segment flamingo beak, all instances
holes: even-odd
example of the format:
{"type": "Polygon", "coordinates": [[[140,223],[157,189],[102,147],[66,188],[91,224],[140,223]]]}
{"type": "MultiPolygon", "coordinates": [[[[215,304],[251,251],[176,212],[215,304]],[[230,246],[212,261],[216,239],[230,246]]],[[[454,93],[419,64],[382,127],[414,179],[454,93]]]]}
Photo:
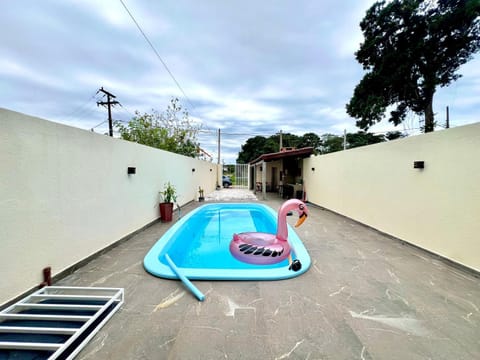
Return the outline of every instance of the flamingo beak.
{"type": "Polygon", "coordinates": [[[307,218],[307,214],[304,212],[303,211],[300,215],[298,220],[296,224],[295,223],[295,227],[298,227],[303,224],[303,223],[306,219],[307,218]]]}

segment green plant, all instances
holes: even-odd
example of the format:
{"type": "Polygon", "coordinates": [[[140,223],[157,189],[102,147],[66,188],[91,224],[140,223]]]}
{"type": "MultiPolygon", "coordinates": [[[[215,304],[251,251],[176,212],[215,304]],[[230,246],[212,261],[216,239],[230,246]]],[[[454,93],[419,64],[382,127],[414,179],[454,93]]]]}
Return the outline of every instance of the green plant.
{"type": "Polygon", "coordinates": [[[197,140],[197,136],[201,126],[191,120],[187,110],[183,109],[178,98],[173,98],[165,111],[161,112],[152,109],[152,113],[146,113],[142,114],[136,110],[134,117],[126,125],[119,121],[115,121],[115,125],[120,133],[122,139],[135,142],[149,146],[172,152],[191,157],[198,157],[199,154],[198,149],[200,145],[197,140]]]}
{"type": "Polygon", "coordinates": [[[174,186],[169,182],[167,182],[164,186],[164,191],[161,191],[160,193],[165,203],[171,203],[176,202],[177,198],[176,190],[174,186]]]}

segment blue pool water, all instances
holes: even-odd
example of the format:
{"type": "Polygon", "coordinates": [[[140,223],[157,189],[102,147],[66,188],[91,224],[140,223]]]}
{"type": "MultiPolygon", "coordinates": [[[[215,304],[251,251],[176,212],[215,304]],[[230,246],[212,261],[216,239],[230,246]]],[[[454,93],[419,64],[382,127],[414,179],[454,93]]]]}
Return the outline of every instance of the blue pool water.
{"type": "Polygon", "coordinates": [[[289,241],[293,249],[292,257],[301,261],[302,269],[296,272],[288,269],[289,265],[288,259],[273,265],[254,265],[239,261],[230,254],[229,245],[234,233],[257,231],[261,232],[276,233],[277,213],[272,209],[262,204],[250,203],[224,203],[204,205],[194,210],[181,219],[168,230],[150,250],[144,258],[144,268],[153,275],[165,278],[177,278],[164,257],[167,253],[179,269],[190,279],[221,280],[271,280],[291,278],[304,273],[310,266],[311,260],[303,244],[289,225],[289,241]]]}

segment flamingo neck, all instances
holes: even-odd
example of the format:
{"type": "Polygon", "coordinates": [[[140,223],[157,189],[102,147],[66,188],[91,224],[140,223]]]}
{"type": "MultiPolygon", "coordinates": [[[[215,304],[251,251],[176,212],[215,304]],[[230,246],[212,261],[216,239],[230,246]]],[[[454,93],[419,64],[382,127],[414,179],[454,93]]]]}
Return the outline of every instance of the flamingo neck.
{"type": "Polygon", "coordinates": [[[277,225],[277,232],[276,237],[281,240],[286,241],[287,241],[288,237],[287,219],[288,208],[287,208],[284,203],[279,210],[278,212],[277,225]]]}

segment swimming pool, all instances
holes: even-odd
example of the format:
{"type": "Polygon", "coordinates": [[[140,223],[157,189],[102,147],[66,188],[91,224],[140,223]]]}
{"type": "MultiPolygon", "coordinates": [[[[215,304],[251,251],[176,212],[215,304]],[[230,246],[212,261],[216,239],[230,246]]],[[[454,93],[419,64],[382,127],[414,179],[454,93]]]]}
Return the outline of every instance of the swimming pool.
{"type": "Polygon", "coordinates": [[[276,280],[296,277],[307,271],[311,264],[310,257],[302,242],[292,228],[288,225],[288,239],[292,249],[292,259],[298,259],[302,264],[302,268],[297,271],[289,270],[288,259],[272,265],[256,265],[245,263],[234,258],[229,251],[229,245],[234,233],[247,232],[261,232],[276,233],[277,225],[277,213],[266,205],[254,203],[214,203],[204,205],[194,210],[181,219],[168,230],[150,250],[144,258],[144,267],[151,274],[159,277],[174,279],[178,278],[169,265],[165,257],[166,253],[188,279],[221,280],[276,280]]]}

